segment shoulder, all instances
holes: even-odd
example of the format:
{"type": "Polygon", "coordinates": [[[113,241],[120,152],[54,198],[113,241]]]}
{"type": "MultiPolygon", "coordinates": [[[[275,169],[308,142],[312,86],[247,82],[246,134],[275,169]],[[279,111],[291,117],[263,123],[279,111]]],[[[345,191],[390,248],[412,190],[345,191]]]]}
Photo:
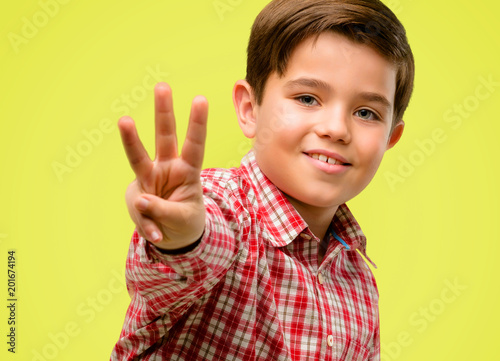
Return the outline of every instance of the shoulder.
{"type": "Polygon", "coordinates": [[[204,193],[215,192],[219,194],[225,194],[230,195],[253,193],[251,181],[242,168],[209,168],[203,170],[201,173],[201,181],[204,193]]]}
{"type": "Polygon", "coordinates": [[[221,168],[209,168],[202,171],[201,176],[201,180],[205,205],[207,212],[207,217],[211,217],[218,220],[218,222],[228,224],[231,229],[243,233],[243,229],[253,223],[252,220],[256,218],[256,208],[254,192],[251,186],[250,181],[241,168],[231,168],[227,169],[221,168]]]}
{"type": "Polygon", "coordinates": [[[220,208],[227,208],[232,209],[237,213],[242,212],[247,214],[252,218],[256,217],[263,203],[263,195],[269,193],[266,180],[257,164],[253,151],[251,149],[241,160],[239,167],[225,168],[210,168],[204,169],[201,173],[201,180],[204,196],[210,198],[218,204],[220,208]]]}
{"type": "Polygon", "coordinates": [[[233,213],[243,216],[245,215],[251,218],[255,218],[259,207],[258,185],[256,185],[245,166],[241,166],[237,168],[214,168],[204,169],[201,174],[201,180],[204,196],[217,204],[218,208],[229,210],[233,213]]]}
{"type": "Polygon", "coordinates": [[[239,168],[233,168],[209,168],[201,170],[201,178],[202,184],[209,184],[214,183],[214,184],[227,182],[232,179],[237,178],[240,176],[239,168]]]}

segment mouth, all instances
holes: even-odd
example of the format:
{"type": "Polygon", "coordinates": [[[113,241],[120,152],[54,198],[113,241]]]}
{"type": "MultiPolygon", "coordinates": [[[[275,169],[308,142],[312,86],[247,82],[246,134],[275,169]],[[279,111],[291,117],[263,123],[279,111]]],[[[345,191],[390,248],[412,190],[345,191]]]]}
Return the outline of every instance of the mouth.
{"type": "Polygon", "coordinates": [[[341,157],[342,156],[331,154],[327,155],[325,154],[313,152],[310,153],[304,152],[304,154],[316,160],[318,160],[325,163],[333,165],[345,165],[343,166],[351,165],[350,163],[346,162],[346,160],[341,157]]]}

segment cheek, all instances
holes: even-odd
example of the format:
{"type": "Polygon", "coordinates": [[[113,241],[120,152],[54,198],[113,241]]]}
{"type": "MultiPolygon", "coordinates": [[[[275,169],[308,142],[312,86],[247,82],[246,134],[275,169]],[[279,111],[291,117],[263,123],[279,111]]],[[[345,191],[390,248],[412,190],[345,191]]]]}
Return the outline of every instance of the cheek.
{"type": "Polygon", "coordinates": [[[295,105],[290,101],[288,101],[283,103],[279,110],[280,124],[283,130],[297,128],[304,124],[303,115],[297,109],[295,105]]]}
{"type": "Polygon", "coordinates": [[[380,164],[386,149],[386,141],[385,136],[381,135],[376,137],[367,137],[365,141],[361,145],[359,148],[359,153],[363,163],[367,168],[369,172],[374,174],[380,164]]]}
{"type": "Polygon", "coordinates": [[[270,99],[264,104],[262,104],[260,115],[264,123],[266,123],[269,127],[281,129],[295,126],[301,124],[301,115],[297,108],[297,105],[294,100],[285,98],[278,98],[274,99],[270,99]]]}
{"type": "Polygon", "coordinates": [[[302,128],[304,124],[302,117],[292,108],[294,107],[286,102],[274,107],[262,108],[258,115],[257,130],[255,140],[256,144],[262,148],[272,147],[276,145],[286,146],[288,144],[295,144],[297,147],[297,137],[299,137],[302,132],[302,128]]]}

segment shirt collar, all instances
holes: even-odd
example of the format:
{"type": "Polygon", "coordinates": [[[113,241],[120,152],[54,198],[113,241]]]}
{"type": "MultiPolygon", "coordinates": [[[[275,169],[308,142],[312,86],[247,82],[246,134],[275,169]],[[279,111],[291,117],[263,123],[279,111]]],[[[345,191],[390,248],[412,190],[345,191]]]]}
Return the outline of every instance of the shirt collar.
{"type": "Polygon", "coordinates": [[[275,247],[281,247],[285,246],[294,240],[307,226],[307,224],[284,195],[262,172],[256,162],[255,155],[252,148],[243,158],[241,162],[242,169],[250,180],[255,192],[256,201],[258,205],[258,222],[262,225],[268,236],[267,239],[270,244],[275,247]]]}
{"type": "MultiPolygon", "coordinates": [[[[250,180],[255,191],[255,195],[258,206],[258,221],[263,227],[268,236],[267,240],[273,247],[282,247],[287,245],[295,239],[302,233],[312,236],[306,222],[280,190],[263,174],[256,162],[254,151],[251,149],[243,158],[241,162],[241,169],[250,180]]],[[[366,254],[366,238],[359,225],[350,211],[346,204],[341,204],[332,220],[332,229],[348,244],[350,252],[358,249],[371,264],[376,267],[366,254]]]]}
{"type": "Polygon", "coordinates": [[[366,237],[362,231],[361,228],[346,204],[339,205],[339,207],[332,221],[332,228],[337,234],[341,238],[347,243],[351,251],[358,250],[376,269],[377,267],[373,261],[366,255],[366,243],[367,245],[366,237]]]}

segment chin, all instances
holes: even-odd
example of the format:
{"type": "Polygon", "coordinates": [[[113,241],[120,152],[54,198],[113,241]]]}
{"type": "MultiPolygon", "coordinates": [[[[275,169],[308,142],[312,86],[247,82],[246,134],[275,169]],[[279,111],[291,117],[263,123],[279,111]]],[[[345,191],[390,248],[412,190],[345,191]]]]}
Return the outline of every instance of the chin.
{"type": "Polygon", "coordinates": [[[336,207],[342,204],[348,200],[348,199],[334,197],[330,198],[326,198],[320,195],[314,195],[316,196],[307,197],[293,198],[288,195],[289,200],[291,198],[296,202],[303,206],[309,207],[320,208],[331,208],[336,207]]]}

